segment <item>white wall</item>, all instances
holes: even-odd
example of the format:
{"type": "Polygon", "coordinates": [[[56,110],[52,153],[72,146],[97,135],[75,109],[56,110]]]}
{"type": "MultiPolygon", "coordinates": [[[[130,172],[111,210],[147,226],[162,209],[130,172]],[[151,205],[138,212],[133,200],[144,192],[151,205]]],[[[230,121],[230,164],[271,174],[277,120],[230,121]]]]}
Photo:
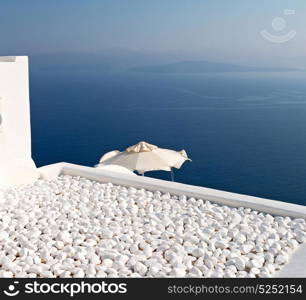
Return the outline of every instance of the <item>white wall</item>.
{"type": "Polygon", "coordinates": [[[31,143],[30,120],[29,95],[28,62],[28,57],[0,57],[0,113],[1,117],[0,128],[0,188],[27,183],[37,179],[38,172],[35,165],[31,157],[31,143]]]}

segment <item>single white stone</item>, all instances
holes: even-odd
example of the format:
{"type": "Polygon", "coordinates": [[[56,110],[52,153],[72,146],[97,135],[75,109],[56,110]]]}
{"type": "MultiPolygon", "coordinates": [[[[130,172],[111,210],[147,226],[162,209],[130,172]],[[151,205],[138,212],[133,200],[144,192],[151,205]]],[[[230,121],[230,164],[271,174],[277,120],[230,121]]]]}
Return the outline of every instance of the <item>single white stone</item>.
{"type": "Polygon", "coordinates": [[[119,255],[114,258],[115,262],[122,266],[124,266],[127,262],[129,259],[130,258],[126,255],[119,255]]]}
{"type": "Polygon", "coordinates": [[[147,268],[143,263],[139,262],[138,261],[135,265],[134,269],[135,271],[136,272],[142,276],[146,276],[145,275],[148,269],[147,268]]]}
{"type": "Polygon", "coordinates": [[[242,258],[238,257],[236,257],[232,258],[232,259],[228,261],[227,265],[234,265],[237,269],[237,270],[241,271],[245,269],[246,265],[245,266],[245,262],[242,258]]]}
{"type": "Polygon", "coordinates": [[[257,258],[251,259],[248,263],[248,265],[252,268],[261,268],[263,266],[264,260],[260,260],[258,256],[257,258]]]}
{"type": "Polygon", "coordinates": [[[56,248],[60,250],[64,248],[65,245],[63,241],[59,240],[57,240],[54,245],[55,245],[56,248]]]}
{"type": "Polygon", "coordinates": [[[194,277],[202,277],[202,272],[198,269],[200,268],[194,267],[193,267],[189,270],[189,274],[190,274],[194,277]]]}
{"type": "Polygon", "coordinates": [[[211,275],[211,277],[216,278],[223,278],[224,276],[224,272],[222,271],[213,271],[211,275]]]}
{"type": "Polygon", "coordinates": [[[191,254],[196,257],[203,257],[205,253],[203,249],[199,248],[196,248],[192,250],[191,254]]]}
{"type": "Polygon", "coordinates": [[[96,274],[96,270],[94,265],[93,264],[89,264],[86,269],[85,272],[86,277],[94,277],[96,274]]]}
{"type": "Polygon", "coordinates": [[[84,278],[85,277],[85,273],[82,269],[78,269],[73,275],[74,278],[84,278]]]}
{"type": "Polygon", "coordinates": [[[70,233],[67,231],[63,231],[61,232],[57,235],[57,239],[65,244],[69,244],[73,241],[72,240],[70,233]]]}
{"type": "Polygon", "coordinates": [[[273,264],[267,264],[266,267],[267,268],[269,273],[274,273],[275,272],[275,268],[273,264]]]}
{"type": "Polygon", "coordinates": [[[220,240],[216,241],[214,245],[215,245],[216,248],[219,248],[224,249],[228,247],[228,243],[224,240],[220,240]]]}
{"type": "Polygon", "coordinates": [[[4,268],[8,268],[12,263],[12,260],[7,256],[3,256],[0,260],[0,266],[1,264],[4,268]]]}
{"type": "Polygon", "coordinates": [[[108,267],[112,267],[113,263],[113,260],[109,259],[110,258],[105,258],[104,260],[103,258],[102,264],[103,266],[108,267]]]}
{"type": "Polygon", "coordinates": [[[155,266],[151,266],[149,269],[148,274],[150,276],[155,276],[160,270],[161,269],[155,266]]]}
{"type": "Polygon", "coordinates": [[[287,240],[289,241],[287,242],[289,247],[293,249],[295,249],[299,246],[299,242],[298,244],[297,240],[293,239],[289,239],[291,240],[287,240]]]}
{"type": "Polygon", "coordinates": [[[276,256],[277,255],[279,251],[275,248],[270,247],[268,251],[268,253],[273,254],[271,255],[276,256]]]}
{"type": "Polygon", "coordinates": [[[249,275],[248,274],[246,271],[240,271],[237,273],[237,277],[240,278],[245,278],[249,275]]]}
{"type": "Polygon", "coordinates": [[[288,233],[288,229],[285,227],[279,227],[277,230],[278,234],[282,236],[284,236],[288,233]]]}
{"type": "Polygon", "coordinates": [[[240,223],[242,219],[240,215],[237,213],[233,213],[232,215],[232,219],[230,224],[231,226],[235,226],[240,223]]]}
{"type": "Polygon", "coordinates": [[[145,256],[148,258],[152,256],[152,252],[153,252],[152,248],[149,246],[145,246],[143,251],[145,256]]]}
{"type": "Polygon", "coordinates": [[[250,252],[253,248],[253,245],[249,244],[244,244],[240,246],[239,249],[240,250],[242,254],[246,254],[250,252]]]}
{"type": "Polygon", "coordinates": [[[244,234],[240,233],[238,233],[234,238],[235,241],[239,243],[244,243],[246,240],[246,236],[244,234]]]}
{"type": "Polygon", "coordinates": [[[282,265],[283,264],[287,263],[289,259],[288,255],[287,255],[285,253],[277,255],[275,259],[275,263],[282,265]]]}
{"type": "Polygon", "coordinates": [[[280,243],[278,242],[274,242],[276,243],[273,243],[271,247],[277,249],[275,250],[280,251],[282,248],[280,243]]]}
{"type": "MultiPolygon", "coordinates": [[[[255,251],[255,252],[259,253],[263,253],[264,252],[264,248],[262,246],[256,245],[254,249],[255,251]]],[[[267,249],[269,249],[268,247],[267,249]]]]}
{"type": "MultiPolygon", "coordinates": [[[[63,271],[59,276],[61,278],[71,278],[72,276],[71,277],[71,272],[67,271],[63,271]]],[[[95,274],[94,272],[93,274],[88,274],[90,278],[91,277],[94,276],[95,274]],[[91,276],[89,275],[93,275],[91,276]]]]}
{"type": "Polygon", "coordinates": [[[250,269],[250,272],[256,275],[258,275],[261,271],[257,268],[254,267],[250,269]]]}
{"type": "Polygon", "coordinates": [[[306,241],[306,232],[300,230],[296,230],[295,235],[296,233],[296,238],[298,242],[303,243],[306,241]]]}
{"type": "Polygon", "coordinates": [[[174,252],[170,250],[166,250],[168,251],[165,251],[164,256],[166,260],[171,261],[177,258],[177,254],[174,252]]]}
{"type": "MultiPolygon", "coordinates": [[[[142,276],[140,274],[136,273],[132,273],[131,275],[130,273],[130,277],[135,278],[139,278],[142,276]]],[[[163,276],[159,276],[157,277],[161,277],[163,276]]]]}
{"type": "Polygon", "coordinates": [[[12,278],[14,276],[13,272],[2,270],[0,270],[0,278],[12,278]]]}
{"type": "Polygon", "coordinates": [[[43,270],[41,266],[33,265],[28,269],[28,272],[37,274],[37,275],[41,273],[43,270]]]}
{"type": "Polygon", "coordinates": [[[193,244],[198,244],[200,240],[199,239],[199,238],[192,234],[188,234],[190,233],[186,234],[184,237],[184,240],[192,243],[193,244]]]}
{"type": "Polygon", "coordinates": [[[106,278],[107,277],[107,273],[102,270],[101,270],[97,272],[95,277],[100,278],[106,278]]]}
{"type": "Polygon", "coordinates": [[[5,240],[9,238],[9,234],[5,231],[0,231],[0,241],[3,240],[5,240]]]}
{"type": "Polygon", "coordinates": [[[226,272],[225,270],[224,277],[227,278],[235,278],[236,276],[236,274],[228,270],[226,272]]]}
{"type": "Polygon", "coordinates": [[[265,253],[264,257],[267,263],[273,263],[274,261],[274,255],[273,254],[268,252],[269,253],[265,253]]]}
{"type": "Polygon", "coordinates": [[[175,277],[185,277],[186,273],[186,270],[183,268],[174,268],[171,273],[170,276],[175,277]]]}
{"type": "Polygon", "coordinates": [[[271,276],[269,273],[265,272],[260,272],[258,275],[258,277],[263,278],[270,278],[271,276]]]}
{"type": "Polygon", "coordinates": [[[88,258],[91,263],[94,264],[100,264],[101,262],[101,261],[98,255],[97,255],[93,253],[94,254],[90,254],[88,258]]]}

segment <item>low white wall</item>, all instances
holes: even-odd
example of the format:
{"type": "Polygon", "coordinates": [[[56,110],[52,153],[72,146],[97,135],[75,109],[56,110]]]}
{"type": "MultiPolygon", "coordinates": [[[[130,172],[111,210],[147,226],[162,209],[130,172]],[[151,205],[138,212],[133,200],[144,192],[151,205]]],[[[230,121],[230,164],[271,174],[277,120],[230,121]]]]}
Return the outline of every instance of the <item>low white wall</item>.
{"type": "Polygon", "coordinates": [[[46,166],[39,169],[42,178],[51,179],[56,177],[61,174],[65,174],[75,176],[81,176],[93,180],[101,182],[111,182],[115,184],[126,186],[132,186],[136,188],[142,188],[153,191],[158,190],[164,192],[168,192],[177,195],[185,195],[191,197],[199,198],[211,201],[223,205],[228,205],[234,207],[246,207],[275,215],[288,216],[306,219],[306,206],[304,206],[266,199],[256,197],[233,193],[212,189],[173,182],[150,178],[148,177],[136,176],[114,172],[88,167],[65,163],[59,163],[52,165],[46,166]]]}

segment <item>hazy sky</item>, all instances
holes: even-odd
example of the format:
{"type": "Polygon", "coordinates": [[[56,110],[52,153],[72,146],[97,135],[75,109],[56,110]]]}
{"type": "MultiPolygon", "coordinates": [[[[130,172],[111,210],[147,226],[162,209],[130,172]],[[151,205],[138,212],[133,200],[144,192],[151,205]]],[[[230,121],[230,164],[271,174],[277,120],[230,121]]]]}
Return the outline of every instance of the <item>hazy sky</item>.
{"type": "Polygon", "coordinates": [[[70,52],[97,52],[105,48],[118,47],[155,52],[163,52],[181,54],[185,57],[217,60],[221,61],[262,62],[276,62],[280,60],[298,63],[303,55],[306,61],[306,0],[164,0],[0,0],[0,55],[37,53],[70,52]],[[287,42],[276,44],[264,39],[259,32],[264,29],[276,36],[285,36],[292,30],[296,30],[296,36],[287,42]],[[274,24],[278,31],[272,28],[271,22],[277,17],[281,17],[288,22],[286,26],[278,18],[274,24]],[[284,9],[295,9],[295,15],[284,15],[284,9]]]}

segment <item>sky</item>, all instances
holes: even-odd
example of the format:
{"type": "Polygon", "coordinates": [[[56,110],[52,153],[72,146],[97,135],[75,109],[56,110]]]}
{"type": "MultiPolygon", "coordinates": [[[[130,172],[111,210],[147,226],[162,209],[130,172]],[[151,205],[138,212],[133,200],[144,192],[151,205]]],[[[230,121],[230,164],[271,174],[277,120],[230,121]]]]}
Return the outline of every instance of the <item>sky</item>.
{"type": "Polygon", "coordinates": [[[71,0],[0,0],[0,55],[40,53],[55,53],[68,52],[88,53],[97,52],[110,48],[121,48],[147,52],[172,54],[191,59],[203,59],[228,62],[238,62],[251,64],[274,65],[280,63],[284,65],[298,65],[302,60],[306,61],[306,0],[300,0],[209,0],[71,0]],[[261,30],[265,30],[273,36],[285,37],[293,31],[297,34],[288,41],[280,43],[273,43],[261,35],[261,30]],[[285,14],[286,9],[295,10],[294,14],[285,14]]]}

